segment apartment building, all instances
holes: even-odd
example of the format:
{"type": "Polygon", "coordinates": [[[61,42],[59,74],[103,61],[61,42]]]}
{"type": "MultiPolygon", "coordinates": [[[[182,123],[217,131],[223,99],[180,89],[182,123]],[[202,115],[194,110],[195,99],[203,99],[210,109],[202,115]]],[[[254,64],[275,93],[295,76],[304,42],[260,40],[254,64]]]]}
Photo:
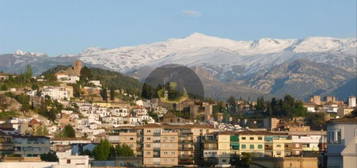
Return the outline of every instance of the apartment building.
{"type": "Polygon", "coordinates": [[[149,166],[155,166],[153,167],[160,166],[158,167],[166,166],[166,167],[178,165],[178,138],[179,134],[178,130],[166,127],[161,127],[161,125],[151,124],[153,125],[148,125],[144,126],[143,131],[143,161],[144,165],[149,166]]]}
{"type": "Polygon", "coordinates": [[[345,118],[334,120],[329,121],[327,127],[327,140],[328,144],[327,149],[327,168],[355,168],[357,161],[357,117],[354,118],[345,118]]]}
{"type": "Polygon", "coordinates": [[[292,144],[292,140],[289,138],[287,134],[281,133],[273,133],[275,134],[265,135],[264,139],[265,141],[265,154],[266,156],[275,157],[284,157],[292,154],[296,146],[292,144]]]}
{"type": "Polygon", "coordinates": [[[0,132],[0,156],[2,155],[11,154],[13,151],[13,149],[12,136],[5,133],[1,131],[0,132]]]}
{"type": "Polygon", "coordinates": [[[291,146],[292,142],[290,136],[286,133],[278,133],[263,131],[241,131],[239,132],[217,132],[205,135],[203,138],[204,150],[203,149],[204,160],[207,161],[212,162],[217,165],[223,167],[228,165],[230,161],[230,157],[235,154],[240,155],[243,153],[250,153],[254,157],[263,157],[267,156],[272,157],[284,157],[292,153],[293,147],[291,146]]]}
{"type": "Polygon", "coordinates": [[[107,135],[108,140],[113,144],[126,144],[131,147],[137,156],[143,156],[143,165],[153,167],[165,167],[173,165],[175,166],[180,165],[193,165],[198,162],[202,158],[201,136],[208,134],[206,133],[214,132],[216,129],[211,126],[190,124],[186,125],[182,124],[179,125],[175,124],[149,124],[144,126],[132,126],[115,128],[112,132],[107,135]]]}
{"type": "Polygon", "coordinates": [[[112,144],[115,145],[122,145],[124,144],[129,146],[133,151],[136,156],[142,156],[142,131],[142,127],[138,126],[133,126],[131,127],[119,127],[114,130],[108,135],[107,136],[108,141],[112,144]]]}
{"type": "Polygon", "coordinates": [[[326,147],[326,131],[307,131],[305,132],[289,132],[287,133],[291,136],[292,142],[298,146],[301,146],[301,151],[304,152],[321,152],[325,151],[326,147]]]}
{"type": "Polygon", "coordinates": [[[14,154],[17,154],[23,156],[39,156],[39,155],[48,153],[50,150],[50,141],[48,137],[42,136],[28,136],[14,135],[13,138],[14,150],[14,154]]]}

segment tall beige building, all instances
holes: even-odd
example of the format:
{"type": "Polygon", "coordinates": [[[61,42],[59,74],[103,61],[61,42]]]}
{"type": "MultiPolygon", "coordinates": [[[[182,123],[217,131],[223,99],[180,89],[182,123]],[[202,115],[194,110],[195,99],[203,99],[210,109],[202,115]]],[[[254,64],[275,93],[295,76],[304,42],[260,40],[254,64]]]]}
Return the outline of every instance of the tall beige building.
{"type": "Polygon", "coordinates": [[[132,148],[135,152],[136,156],[141,157],[142,155],[144,166],[153,167],[163,167],[196,165],[203,156],[202,155],[203,148],[201,146],[201,137],[209,133],[216,131],[212,126],[204,125],[197,125],[191,124],[187,125],[153,124],[149,124],[144,126],[128,127],[123,127],[117,128],[108,134],[108,138],[111,143],[118,144],[126,144],[132,148]]]}

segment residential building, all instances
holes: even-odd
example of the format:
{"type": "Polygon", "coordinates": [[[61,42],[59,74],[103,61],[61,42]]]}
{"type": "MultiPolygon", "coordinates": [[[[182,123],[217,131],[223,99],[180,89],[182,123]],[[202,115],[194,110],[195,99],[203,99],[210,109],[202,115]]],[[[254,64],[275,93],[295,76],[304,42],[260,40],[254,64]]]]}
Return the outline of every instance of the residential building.
{"type": "Polygon", "coordinates": [[[89,168],[90,166],[89,161],[90,159],[88,155],[73,155],[71,154],[71,150],[67,150],[63,152],[57,152],[56,154],[58,158],[58,165],[57,165],[53,168],[89,168]]]}
{"type": "Polygon", "coordinates": [[[59,100],[71,100],[69,99],[73,97],[73,87],[71,86],[62,85],[60,86],[47,86],[43,87],[43,88],[40,93],[42,97],[48,96],[52,98],[52,99],[59,100]]]}
{"type": "Polygon", "coordinates": [[[166,128],[159,125],[146,125],[143,129],[143,164],[147,166],[162,166],[166,167],[179,165],[178,164],[178,131],[174,129],[166,128]]]}
{"type": "Polygon", "coordinates": [[[23,156],[39,156],[39,155],[48,153],[50,150],[50,141],[48,137],[42,136],[27,136],[17,135],[13,135],[14,154],[17,154],[23,156]]]}
{"type": "Polygon", "coordinates": [[[355,96],[350,96],[348,99],[348,106],[353,108],[356,107],[357,107],[356,103],[357,101],[355,96]]]}
{"type": "Polygon", "coordinates": [[[343,118],[329,121],[327,125],[327,135],[328,135],[327,139],[328,143],[327,150],[327,168],[355,168],[357,161],[357,117],[353,118],[343,118]]]}
{"type": "Polygon", "coordinates": [[[316,105],[321,105],[322,104],[321,101],[321,97],[319,96],[314,96],[310,98],[310,102],[316,105]]]}
{"type": "Polygon", "coordinates": [[[250,168],[259,168],[263,167],[268,168],[318,168],[318,159],[315,157],[280,157],[276,158],[266,157],[257,157],[259,158],[254,158],[252,159],[252,163],[256,163],[251,165],[250,164],[250,168]]]}
{"type": "Polygon", "coordinates": [[[341,117],[343,117],[347,115],[350,115],[351,113],[354,109],[355,108],[344,106],[342,108],[341,106],[338,110],[337,115],[341,117]]]}
{"type": "Polygon", "coordinates": [[[150,124],[142,126],[124,126],[115,128],[107,135],[107,139],[113,144],[125,144],[131,147],[136,155],[139,157],[143,156],[143,164],[146,166],[153,166],[162,167],[182,165],[181,166],[193,165],[199,162],[202,157],[201,136],[217,130],[210,125],[180,124],[150,124]]]}
{"type": "Polygon", "coordinates": [[[255,157],[263,157],[267,156],[274,157],[284,157],[292,152],[291,151],[287,152],[288,148],[284,148],[289,144],[291,144],[291,140],[287,133],[279,133],[263,131],[234,131],[236,132],[229,131],[224,132],[216,132],[209,134],[205,135],[202,142],[204,146],[203,155],[205,161],[215,164],[220,167],[225,167],[229,165],[232,155],[240,155],[243,153],[249,153],[255,157]]]}
{"type": "Polygon", "coordinates": [[[115,130],[107,136],[108,141],[112,144],[115,145],[120,145],[124,144],[130,147],[133,151],[136,156],[142,156],[142,152],[141,135],[142,129],[141,131],[140,127],[134,127],[121,127],[115,128],[115,130]]]}
{"type": "Polygon", "coordinates": [[[0,156],[10,154],[13,152],[13,146],[14,148],[12,141],[12,136],[7,134],[4,132],[0,131],[0,156]]]}

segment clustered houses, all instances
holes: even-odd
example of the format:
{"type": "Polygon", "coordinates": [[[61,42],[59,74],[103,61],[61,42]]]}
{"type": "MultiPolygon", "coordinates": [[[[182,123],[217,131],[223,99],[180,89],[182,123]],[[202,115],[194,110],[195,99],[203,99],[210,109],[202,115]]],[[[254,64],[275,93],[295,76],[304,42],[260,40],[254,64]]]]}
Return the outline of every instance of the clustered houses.
{"type": "Polygon", "coordinates": [[[234,155],[240,155],[243,153],[249,153],[255,157],[285,157],[302,156],[304,152],[309,152],[314,151],[319,152],[323,151],[326,138],[325,132],[317,133],[299,133],[278,132],[256,131],[244,131],[234,132],[217,132],[206,135],[203,137],[204,151],[204,159],[207,161],[214,161],[215,164],[222,165],[226,165],[230,163],[230,158],[234,155]]]}
{"type": "Polygon", "coordinates": [[[44,97],[48,96],[53,99],[56,100],[70,100],[73,96],[73,87],[62,84],[63,85],[57,86],[45,86],[38,90],[33,90],[26,93],[30,96],[34,96],[39,95],[42,97],[44,97]]]}
{"type": "Polygon", "coordinates": [[[312,96],[308,103],[304,103],[304,107],[306,108],[308,112],[323,112],[336,114],[340,117],[350,114],[357,105],[356,106],[357,99],[354,95],[349,97],[347,102],[339,101],[333,96],[326,96],[324,101],[322,101],[320,96],[312,96]]]}
{"type": "Polygon", "coordinates": [[[183,125],[155,124],[146,124],[148,125],[129,127],[120,127],[116,128],[109,133],[108,132],[107,139],[113,144],[125,144],[132,148],[137,157],[143,157],[143,164],[146,166],[156,166],[167,167],[181,165],[190,165],[197,164],[202,155],[201,137],[212,132],[216,131],[218,130],[208,125],[197,125],[193,124],[183,125]]]}
{"type": "Polygon", "coordinates": [[[90,137],[93,136],[104,133],[105,132],[104,127],[106,125],[110,127],[129,126],[133,126],[140,125],[148,123],[155,123],[154,119],[148,115],[147,110],[141,107],[131,107],[125,104],[121,104],[117,105],[118,104],[104,103],[77,103],[80,113],[83,117],[75,120],[75,127],[80,133],[85,134],[90,137]]]}

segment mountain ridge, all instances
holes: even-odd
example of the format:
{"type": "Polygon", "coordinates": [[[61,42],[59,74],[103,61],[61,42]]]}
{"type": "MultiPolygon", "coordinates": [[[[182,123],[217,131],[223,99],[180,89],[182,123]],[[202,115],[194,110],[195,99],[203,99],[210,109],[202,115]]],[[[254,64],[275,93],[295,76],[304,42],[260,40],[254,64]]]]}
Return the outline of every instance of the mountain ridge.
{"type": "MultiPolygon", "coordinates": [[[[345,73],[357,73],[357,40],[353,38],[311,37],[300,39],[285,39],[263,38],[258,40],[246,41],[239,41],[211,36],[199,33],[195,33],[183,38],[174,38],[164,41],[134,46],[130,46],[108,49],[92,47],[85,50],[77,54],[66,54],[55,57],[27,52],[20,52],[13,54],[8,54],[0,55],[0,71],[8,71],[12,72],[21,71],[28,63],[34,67],[34,72],[40,72],[57,65],[68,65],[75,60],[81,60],[87,65],[116,71],[138,77],[142,79],[146,76],[141,72],[154,69],[162,65],[175,63],[191,67],[198,67],[203,69],[210,74],[210,79],[216,79],[216,82],[211,82],[210,86],[230,87],[234,84],[245,90],[257,89],[251,92],[257,95],[261,93],[269,94],[278,87],[291,86],[299,87],[307,83],[288,85],[283,78],[279,78],[279,80],[266,88],[259,86],[259,80],[257,84],[253,82],[252,78],[260,76],[275,70],[279,66],[292,63],[298,60],[305,60],[309,62],[302,65],[319,69],[311,72],[307,69],[293,75],[309,76],[317,82],[320,80],[327,81],[332,81],[332,75],[321,75],[327,79],[322,79],[318,71],[326,70],[325,65],[329,65],[333,69],[340,69],[345,73]]],[[[333,90],[339,89],[336,82],[329,87],[324,89],[333,90]]],[[[321,93],[314,89],[310,91],[313,93],[321,93]]],[[[289,71],[292,69],[286,68],[281,71],[289,71]]],[[[272,81],[278,79],[271,78],[266,81],[272,81]]],[[[347,77],[343,80],[350,80],[350,75],[347,77]]],[[[301,95],[304,99],[306,94],[301,95]]]]}

